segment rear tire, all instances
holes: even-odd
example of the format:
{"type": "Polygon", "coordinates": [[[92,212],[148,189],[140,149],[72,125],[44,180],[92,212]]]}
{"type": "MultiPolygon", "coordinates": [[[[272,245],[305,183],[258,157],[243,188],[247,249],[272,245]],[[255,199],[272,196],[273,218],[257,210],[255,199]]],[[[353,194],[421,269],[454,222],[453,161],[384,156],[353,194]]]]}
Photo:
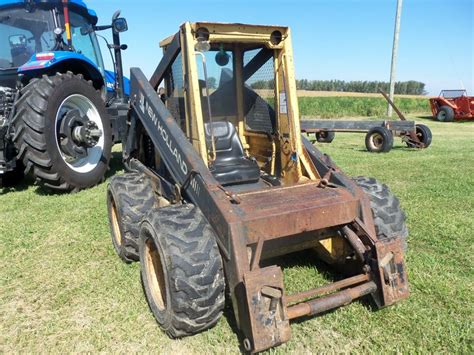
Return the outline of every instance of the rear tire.
{"type": "Polygon", "coordinates": [[[365,139],[365,143],[366,147],[369,152],[374,152],[378,153],[387,152],[391,150],[393,146],[393,136],[390,130],[384,127],[373,127],[367,134],[365,139]]]}
{"type": "Polygon", "coordinates": [[[360,186],[369,197],[374,219],[374,222],[377,236],[379,240],[391,240],[395,238],[401,239],[405,252],[407,249],[407,245],[408,229],[406,225],[406,216],[400,205],[399,199],[390,191],[387,185],[379,183],[376,179],[373,178],[360,176],[353,178],[359,187],[360,186]]]}
{"type": "Polygon", "coordinates": [[[450,122],[454,120],[454,110],[450,107],[445,105],[440,107],[436,116],[436,119],[441,122],[450,122]]]}
{"type": "MultiPolygon", "coordinates": [[[[431,145],[432,141],[432,133],[429,127],[425,125],[421,124],[416,124],[416,134],[420,142],[424,144],[424,148],[428,148],[431,145]]],[[[407,147],[412,148],[416,147],[416,146],[407,142],[407,147]]]]}
{"type": "Polygon", "coordinates": [[[335,132],[327,131],[322,131],[320,132],[316,132],[316,134],[315,134],[317,142],[322,143],[330,143],[334,140],[335,136],[335,132]]]}
{"type": "Polygon", "coordinates": [[[141,276],[144,292],[150,308],[157,321],[166,334],[173,338],[191,335],[209,328],[215,325],[221,316],[224,306],[225,298],[224,294],[225,286],[222,261],[215,238],[215,234],[198,208],[188,204],[189,205],[177,205],[151,210],[142,223],[140,233],[140,256],[141,276]]]}
{"type": "Polygon", "coordinates": [[[139,237],[140,223],[150,209],[156,206],[157,199],[155,197],[151,183],[144,175],[137,173],[126,173],[125,175],[113,177],[110,182],[107,193],[107,206],[113,246],[116,253],[124,262],[128,263],[139,260],[139,237]]]}
{"type": "Polygon", "coordinates": [[[102,181],[107,170],[111,154],[111,124],[100,93],[92,86],[92,82],[85,80],[82,75],[75,75],[69,72],[64,74],[57,73],[53,76],[44,76],[40,79],[33,79],[21,92],[20,98],[16,104],[16,113],[13,119],[15,130],[14,142],[18,152],[18,158],[22,160],[26,168],[26,172],[31,171],[40,184],[55,191],[77,191],[94,186],[102,181]],[[97,124],[102,133],[96,145],[90,148],[83,148],[86,153],[81,156],[69,157],[63,148],[64,140],[61,124],[72,111],[85,120],[90,120],[97,124]]]}

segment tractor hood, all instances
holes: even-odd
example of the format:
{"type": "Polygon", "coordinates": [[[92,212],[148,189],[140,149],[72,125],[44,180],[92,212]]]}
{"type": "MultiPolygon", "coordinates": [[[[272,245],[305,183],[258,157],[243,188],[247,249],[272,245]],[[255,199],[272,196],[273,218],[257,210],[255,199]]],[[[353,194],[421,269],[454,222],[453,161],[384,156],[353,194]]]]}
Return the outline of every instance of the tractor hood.
{"type": "MultiPolygon", "coordinates": [[[[0,0],[0,10],[5,8],[14,7],[23,7],[29,3],[39,5],[45,8],[51,8],[57,6],[62,7],[62,3],[61,0],[32,0],[28,1],[20,0],[0,0]]],[[[98,20],[97,13],[93,10],[88,8],[85,2],[81,0],[69,0],[69,5],[71,9],[86,17],[90,21],[92,25],[96,25],[98,20]]]]}

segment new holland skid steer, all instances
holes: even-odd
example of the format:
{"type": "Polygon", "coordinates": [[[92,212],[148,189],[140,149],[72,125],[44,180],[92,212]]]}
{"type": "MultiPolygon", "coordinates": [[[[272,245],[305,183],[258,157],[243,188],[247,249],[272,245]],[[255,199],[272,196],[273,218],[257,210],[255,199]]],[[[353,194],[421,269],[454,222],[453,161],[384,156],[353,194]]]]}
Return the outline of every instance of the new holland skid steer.
{"type": "Polygon", "coordinates": [[[206,23],[184,23],[176,34],[162,41],[164,56],[150,80],[137,68],[131,70],[131,105],[123,155],[127,170],[125,175],[112,178],[108,191],[109,216],[115,250],[124,261],[140,260],[143,289],[151,310],[162,329],[171,337],[187,336],[211,327],[217,322],[223,310],[226,290],[232,304],[245,351],[256,352],[287,342],[291,336],[290,321],[300,317],[316,315],[349,303],[362,297],[370,297],[378,308],[390,305],[409,295],[404,255],[407,232],[405,217],[398,200],[384,185],[371,178],[346,176],[327,156],[319,151],[301,135],[290,31],[288,27],[206,23]],[[322,260],[346,272],[347,277],[328,285],[294,294],[286,293],[282,269],[270,261],[274,257],[313,248],[322,260]]]}

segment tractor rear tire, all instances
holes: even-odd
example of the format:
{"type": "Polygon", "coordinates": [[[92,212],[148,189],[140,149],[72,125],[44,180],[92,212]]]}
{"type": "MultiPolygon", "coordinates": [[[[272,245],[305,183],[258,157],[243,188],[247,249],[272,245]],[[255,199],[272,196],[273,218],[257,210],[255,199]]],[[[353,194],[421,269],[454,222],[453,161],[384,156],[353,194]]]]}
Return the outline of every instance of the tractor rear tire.
{"type": "Polygon", "coordinates": [[[365,139],[365,143],[366,147],[369,152],[377,152],[375,153],[389,152],[392,148],[394,143],[392,132],[388,129],[384,127],[375,127],[368,131],[365,139]]]}
{"type": "Polygon", "coordinates": [[[140,224],[148,211],[157,205],[157,199],[154,194],[152,186],[148,178],[142,174],[136,173],[126,173],[125,175],[115,176],[111,179],[107,193],[107,202],[109,221],[111,231],[112,243],[115,251],[122,261],[129,263],[139,260],[139,238],[140,224]]]}
{"type": "MultiPolygon", "coordinates": [[[[429,127],[425,125],[421,124],[416,124],[416,134],[420,142],[424,144],[424,148],[428,148],[431,145],[432,141],[432,133],[429,127]]],[[[407,142],[407,147],[412,148],[416,147],[416,145],[412,144],[411,144],[407,142]]]]}
{"type": "Polygon", "coordinates": [[[399,199],[390,191],[387,185],[379,183],[376,179],[368,177],[359,176],[354,178],[355,181],[369,197],[374,219],[374,222],[377,236],[379,240],[392,240],[395,238],[400,238],[402,242],[405,252],[407,248],[408,229],[406,225],[406,216],[400,205],[399,199]]]}
{"type": "Polygon", "coordinates": [[[322,143],[332,143],[335,137],[335,132],[329,131],[320,131],[322,132],[318,132],[315,134],[317,142],[322,143]]]}
{"type": "Polygon", "coordinates": [[[454,110],[450,107],[445,105],[440,107],[436,116],[436,119],[441,122],[452,122],[454,119],[455,113],[454,115],[454,110]]]}
{"type": "Polygon", "coordinates": [[[81,76],[68,72],[64,74],[57,73],[53,76],[44,76],[39,79],[33,79],[21,92],[20,98],[16,104],[16,113],[13,119],[15,130],[14,142],[18,152],[18,159],[22,160],[26,168],[25,173],[31,171],[38,182],[43,186],[55,191],[77,191],[94,186],[102,181],[108,168],[111,152],[112,141],[110,120],[105,108],[100,92],[94,88],[91,81],[87,81],[81,76]],[[64,137],[61,124],[72,111],[82,119],[91,121],[100,129],[101,135],[96,145],[90,148],[82,148],[75,145],[73,149],[82,149],[82,155],[78,155],[74,158],[64,152],[63,147],[64,137]]]}
{"type": "Polygon", "coordinates": [[[209,328],[215,325],[221,316],[224,307],[225,297],[225,283],[222,262],[214,232],[198,208],[189,204],[184,205],[175,205],[151,210],[142,223],[140,233],[140,255],[141,277],[144,292],[150,308],[157,321],[165,333],[172,338],[176,338],[191,335],[209,328]]]}

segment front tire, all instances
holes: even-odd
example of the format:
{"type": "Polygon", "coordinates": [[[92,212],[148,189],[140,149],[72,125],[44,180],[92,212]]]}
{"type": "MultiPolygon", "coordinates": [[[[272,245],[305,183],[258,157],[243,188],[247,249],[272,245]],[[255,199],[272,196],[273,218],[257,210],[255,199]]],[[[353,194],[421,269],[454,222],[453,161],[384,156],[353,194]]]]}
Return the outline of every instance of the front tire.
{"type": "Polygon", "coordinates": [[[144,292],[150,308],[157,321],[166,334],[173,338],[191,335],[209,328],[215,325],[221,316],[224,307],[225,297],[225,284],[223,272],[223,265],[213,231],[198,208],[188,204],[170,206],[157,209],[152,209],[142,223],[140,234],[140,258],[141,276],[144,292]]]}
{"type": "Polygon", "coordinates": [[[153,188],[148,178],[142,174],[136,173],[126,173],[125,175],[115,176],[111,179],[107,192],[107,202],[109,221],[113,246],[116,253],[123,262],[128,263],[139,260],[139,238],[140,224],[149,210],[158,205],[158,200],[153,191],[153,188]]]}
{"type": "Polygon", "coordinates": [[[27,172],[31,171],[40,184],[55,191],[77,191],[94,186],[102,181],[107,170],[111,155],[111,149],[112,145],[110,120],[105,109],[105,105],[99,92],[92,86],[92,82],[85,80],[82,75],[75,75],[70,72],[63,74],[58,73],[53,76],[44,76],[39,79],[33,79],[21,92],[21,96],[16,105],[16,113],[13,121],[15,129],[14,142],[19,153],[18,157],[23,161],[27,172]],[[81,136],[84,141],[76,142],[77,136],[73,134],[74,129],[89,125],[95,133],[93,141],[86,140],[85,136],[81,136]]]}
{"type": "Polygon", "coordinates": [[[389,190],[388,186],[379,182],[373,178],[360,176],[354,178],[355,181],[369,197],[377,236],[379,240],[389,241],[395,238],[401,239],[405,252],[407,248],[408,229],[406,225],[406,216],[400,205],[399,199],[389,190]]]}
{"type": "Polygon", "coordinates": [[[365,143],[366,147],[369,152],[375,152],[377,153],[388,152],[392,149],[393,145],[393,136],[390,130],[384,127],[373,127],[367,134],[365,139],[365,143]]]}

